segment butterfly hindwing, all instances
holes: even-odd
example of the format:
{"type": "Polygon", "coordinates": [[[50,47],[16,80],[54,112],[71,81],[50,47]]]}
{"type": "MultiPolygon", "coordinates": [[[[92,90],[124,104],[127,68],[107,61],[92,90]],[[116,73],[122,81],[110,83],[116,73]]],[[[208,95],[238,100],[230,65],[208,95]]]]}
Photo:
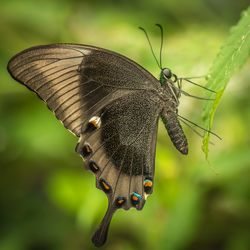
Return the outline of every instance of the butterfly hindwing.
{"type": "Polygon", "coordinates": [[[115,100],[111,103],[103,108],[100,113],[94,116],[99,123],[92,124],[92,120],[84,125],[79,143],[76,149],[78,153],[82,155],[86,162],[87,168],[96,174],[96,186],[108,194],[109,204],[107,213],[98,231],[93,240],[95,244],[103,244],[105,240],[107,227],[114,211],[119,208],[129,209],[131,207],[137,208],[138,210],[142,209],[147,197],[152,191],[154,172],[155,145],[156,141],[157,125],[160,112],[160,107],[154,101],[150,99],[151,95],[140,90],[129,93],[115,100]]]}
{"type": "MultiPolygon", "coordinates": [[[[94,127],[92,123],[87,123],[83,125],[80,141],[77,147],[77,152],[83,156],[87,162],[88,168],[94,172],[99,180],[102,179],[114,188],[113,192],[116,193],[116,179],[118,178],[122,180],[123,176],[128,176],[129,179],[134,176],[140,176],[141,179],[145,178],[152,179],[153,177],[155,145],[155,141],[158,117],[160,112],[157,104],[150,100],[147,94],[143,96],[141,91],[135,91],[113,101],[113,102],[103,108],[100,113],[93,116],[100,120],[98,126],[94,127]],[[94,162],[98,170],[95,170],[92,165],[94,162]]],[[[144,192],[141,190],[134,190],[130,185],[131,192],[123,193],[114,194],[117,199],[117,195],[129,198],[130,193],[134,191],[143,196],[144,192]]],[[[134,183],[125,182],[129,185],[134,183]]],[[[141,180],[141,186],[143,185],[141,180]]]]}

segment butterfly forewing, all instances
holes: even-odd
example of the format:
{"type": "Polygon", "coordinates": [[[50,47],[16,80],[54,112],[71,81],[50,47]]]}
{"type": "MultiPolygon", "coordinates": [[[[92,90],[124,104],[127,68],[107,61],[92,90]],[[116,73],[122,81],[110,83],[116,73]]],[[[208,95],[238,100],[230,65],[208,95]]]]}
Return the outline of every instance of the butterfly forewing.
{"type": "Polygon", "coordinates": [[[58,44],[56,45],[48,45],[35,47],[26,50],[20,53],[11,59],[8,65],[8,69],[13,78],[27,86],[28,88],[37,93],[40,98],[46,102],[48,106],[63,123],[65,127],[78,136],[80,136],[81,126],[84,121],[92,112],[113,99],[112,93],[118,90],[143,88],[147,89],[156,87],[158,83],[156,79],[145,70],[140,70],[138,65],[126,58],[102,49],[94,48],[96,47],[65,44],[58,44]]]}
{"type": "MultiPolygon", "coordinates": [[[[40,98],[46,102],[48,106],[60,120],[71,114],[67,109],[72,106],[78,107],[81,105],[80,98],[80,93],[81,77],[79,71],[79,66],[82,62],[84,54],[90,53],[88,50],[75,50],[70,48],[57,46],[43,46],[39,47],[35,47],[24,51],[17,55],[9,62],[8,69],[12,76],[17,80],[25,85],[30,89],[38,94],[40,98]]],[[[79,110],[70,117],[74,119],[74,123],[68,124],[71,120],[65,121],[64,126],[75,134],[79,136],[80,129],[77,130],[73,127],[81,123],[83,114],[82,110],[79,110]]]]}

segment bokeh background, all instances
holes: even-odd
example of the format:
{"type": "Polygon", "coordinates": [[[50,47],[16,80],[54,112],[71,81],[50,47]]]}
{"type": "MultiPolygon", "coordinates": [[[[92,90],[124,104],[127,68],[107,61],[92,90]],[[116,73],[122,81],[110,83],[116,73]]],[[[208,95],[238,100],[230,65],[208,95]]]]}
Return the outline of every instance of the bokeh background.
{"type": "MultiPolygon", "coordinates": [[[[86,0],[45,0],[41,1],[22,0],[1,0],[0,15],[0,204],[0,250],[66,250],[95,249],[91,244],[91,236],[106,210],[107,202],[104,193],[96,189],[94,177],[84,170],[82,161],[74,151],[77,139],[67,131],[39,99],[32,93],[12,79],[5,68],[11,56],[24,49],[35,45],[62,42],[72,42],[100,46],[123,54],[136,61],[158,77],[159,71],[150,51],[145,37],[137,26],[143,26],[148,32],[153,43],[155,50],[159,49],[160,40],[159,31],[153,24],[161,23],[165,30],[163,58],[164,65],[169,67],[179,76],[194,76],[206,74],[228,33],[231,26],[239,20],[241,11],[248,7],[249,0],[209,0],[205,1],[193,0],[142,0],[134,1],[116,0],[110,1],[86,0]]],[[[149,198],[143,210],[118,211],[114,217],[110,228],[109,239],[103,249],[116,250],[154,249],[179,250],[244,250],[250,249],[250,181],[250,134],[249,130],[250,118],[250,80],[249,61],[231,81],[225,93],[215,118],[213,130],[222,137],[222,141],[212,138],[214,144],[210,146],[210,154],[209,163],[205,161],[201,148],[201,139],[188,128],[184,126],[189,142],[189,156],[183,156],[173,147],[162,124],[159,124],[156,163],[156,170],[154,194],[149,198]]],[[[197,123],[202,124],[202,101],[182,96],[180,111],[182,115],[197,123]]],[[[184,87],[189,93],[206,96],[207,92],[185,83],[184,87]]],[[[198,83],[205,84],[205,80],[199,79],[198,83]]]]}

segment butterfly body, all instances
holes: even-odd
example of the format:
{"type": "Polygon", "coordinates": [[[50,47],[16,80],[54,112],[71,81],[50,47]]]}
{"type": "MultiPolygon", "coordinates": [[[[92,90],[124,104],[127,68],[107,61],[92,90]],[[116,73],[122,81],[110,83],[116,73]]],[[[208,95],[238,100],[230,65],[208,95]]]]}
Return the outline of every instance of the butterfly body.
{"type": "Polygon", "coordinates": [[[55,44],[35,47],[23,51],[12,58],[7,66],[12,77],[36,93],[47,105],[66,128],[79,138],[76,151],[84,159],[86,168],[96,175],[96,187],[104,191],[107,195],[109,202],[107,212],[92,239],[96,246],[102,246],[106,240],[109,225],[114,212],[120,208],[128,209],[134,206],[138,211],[142,209],[149,194],[153,193],[154,166],[158,121],[161,117],[175,147],[183,154],[187,154],[188,150],[187,141],[177,118],[179,93],[171,79],[172,73],[163,69],[161,73],[160,81],[139,65],[122,55],[103,49],[86,45],[68,44],[55,44]]]}

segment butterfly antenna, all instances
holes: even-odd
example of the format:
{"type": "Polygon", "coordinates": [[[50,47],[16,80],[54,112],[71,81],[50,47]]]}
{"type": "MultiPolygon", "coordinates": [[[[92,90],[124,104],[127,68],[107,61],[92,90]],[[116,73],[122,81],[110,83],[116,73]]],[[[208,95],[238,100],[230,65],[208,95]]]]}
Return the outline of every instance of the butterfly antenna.
{"type": "Polygon", "coordinates": [[[162,70],[162,56],[163,42],[164,36],[163,29],[162,25],[158,24],[155,25],[160,28],[161,35],[161,39],[160,52],[160,67],[162,70]]]}
{"type": "Polygon", "coordinates": [[[183,117],[178,114],[177,113],[178,117],[179,117],[185,121],[193,125],[206,132],[208,132],[208,133],[213,135],[219,139],[222,140],[222,138],[213,132],[209,130],[204,128],[193,122],[184,117],[183,117]]]}
{"type": "Polygon", "coordinates": [[[153,53],[153,57],[154,57],[157,64],[160,69],[162,69],[161,66],[161,65],[157,59],[155,54],[151,43],[147,33],[145,29],[141,27],[138,28],[143,31],[149,44],[151,51],[152,55],[153,53]]]}
{"type": "Polygon", "coordinates": [[[191,79],[193,78],[180,78],[178,79],[185,80],[187,82],[188,82],[194,85],[204,89],[213,93],[217,93],[217,92],[206,87],[198,84],[190,80],[191,79]]]}

